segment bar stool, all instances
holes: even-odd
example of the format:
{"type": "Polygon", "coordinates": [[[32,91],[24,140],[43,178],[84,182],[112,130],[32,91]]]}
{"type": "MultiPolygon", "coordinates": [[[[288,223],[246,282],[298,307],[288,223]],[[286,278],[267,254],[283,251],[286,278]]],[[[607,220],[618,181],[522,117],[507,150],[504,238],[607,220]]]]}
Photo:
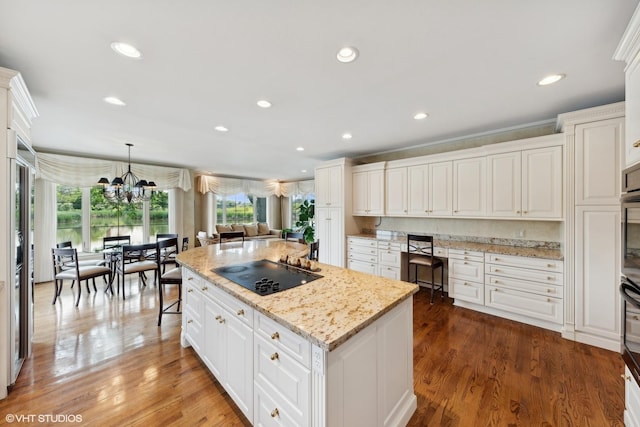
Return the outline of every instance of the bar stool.
{"type": "Polygon", "coordinates": [[[433,246],[433,236],[407,234],[407,278],[410,282],[411,270],[411,266],[414,266],[415,279],[413,283],[420,284],[418,283],[429,284],[431,288],[431,294],[430,303],[433,305],[434,291],[440,288],[441,294],[441,298],[444,299],[443,287],[444,279],[444,264],[441,259],[433,256],[434,249],[433,246]],[[418,266],[430,267],[431,271],[431,283],[418,279],[418,266]],[[437,268],[441,268],[441,282],[439,286],[435,283],[434,274],[437,268]],[[416,242],[426,243],[426,245],[418,245],[416,242]]]}

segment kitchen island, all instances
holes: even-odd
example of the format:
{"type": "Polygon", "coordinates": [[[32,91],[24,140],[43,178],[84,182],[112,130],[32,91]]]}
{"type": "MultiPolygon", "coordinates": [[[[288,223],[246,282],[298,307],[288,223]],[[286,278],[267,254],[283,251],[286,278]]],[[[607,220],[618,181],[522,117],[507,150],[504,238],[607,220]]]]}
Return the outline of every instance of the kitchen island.
{"type": "Polygon", "coordinates": [[[306,246],[286,241],[250,241],[200,247],[179,254],[178,260],[183,267],[183,312],[182,345],[192,347],[245,415],[254,425],[349,426],[353,425],[382,426],[405,425],[417,407],[413,390],[412,297],[418,286],[319,263],[321,278],[297,287],[269,295],[261,295],[215,273],[213,269],[266,259],[277,262],[283,254],[301,252],[306,246]]]}

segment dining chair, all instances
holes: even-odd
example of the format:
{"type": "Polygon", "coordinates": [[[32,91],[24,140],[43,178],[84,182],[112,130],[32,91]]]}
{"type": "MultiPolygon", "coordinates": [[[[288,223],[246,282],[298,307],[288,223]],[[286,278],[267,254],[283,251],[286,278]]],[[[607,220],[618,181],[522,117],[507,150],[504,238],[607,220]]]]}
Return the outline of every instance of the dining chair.
{"type": "Polygon", "coordinates": [[[57,299],[61,292],[64,280],[79,281],[78,294],[75,306],[78,306],[82,289],[81,284],[82,280],[86,280],[86,284],[87,292],[90,293],[89,284],[89,279],[92,279],[93,283],[94,291],[98,291],[95,284],[95,278],[101,276],[111,276],[111,269],[105,265],[95,265],[79,266],[77,255],[77,250],[73,248],[52,248],[53,269],[55,288],[56,286],[54,297],[52,304],[55,304],[57,299]]]}
{"type": "MultiPolygon", "coordinates": [[[[108,265],[108,260],[104,259],[78,259],[77,262],[78,266],[103,266],[108,265]]],[[[64,241],[56,244],[56,248],[60,249],[69,248],[73,248],[72,241],[64,241]]],[[[75,263],[68,259],[63,261],[63,268],[74,268],[75,263]]],[[[76,281],[72,281],[71,287],[72,289],[76,281]]],[[[105,278],[105,282],[108,280],[105,278]]]]}
{"type": "Polygon", "coordinates": [[[415,275],[413,283],[419,284],[419,283],[431,285],[431,292],[430,303],[433,304],[434,290],[440,289],[441,293],[441,298],[444,299],[443,285],[444,283],[444,264],[441,259],[433,256],[434,251],[433,246],[433,236],[418,235],[412,234],[407,234],[407,280],[411,283],[411,267],[413,266],[415,275]],[[431,283],[418,279],[418,266],[429,267],[431,271],[431,283]],[[437,268],[441,268],[441,282],[439,286],[435,283],[434,277],[434,273],[437,268]],[[416,244],[417,242],[425,244],[416,244]]]}
{"type": "Polygon", "coordinates": [[[189,237],[183,237],[182,242],[182,247],[181,249],[184,253],[184,251],[188,250],[189,246],[189,237]]]}
{"type": "Polygon", "coordinates": [[[120,278],[122,278],[123,290],[123,299],[125,299],[125,276],[128,274],[137,273],[144,286],[146,286],[144,273],[147,271],[154,271],[154,284],[158,275],[158,269],[156,261],[148,258],[148,254],[153,253],[157,247],[157,243],[146,243],[148,244],[128,245],[123,245],[119,262],[117,264],[117,295],[120,291],[120,278]]]}
{"type": "MultiPolygon", "coordinates": [[[[181,314],[182,276],[182,269],[177,266],[169,271],[163,272],[158,275],[159,305],[158,326],[161,326],[161,323],[163,314],[181,314]],[[171,302],[168,306],[164,307],[164,289],[165,285],[178,285],[178,295],[177,300],[171,302]]],[[[166,265],[162,256],[171,250],[175,250],[174,254],[178,253],[178,238],[170,238],[161,240],[156,243],[156,262],[158,271],[166,265]]]]}
{"type": "Polygon", "coordinates": [[[309,244],[309,252],[308,259],[318,261],[319,257],[319,240],[317,240],[309,244]]]}

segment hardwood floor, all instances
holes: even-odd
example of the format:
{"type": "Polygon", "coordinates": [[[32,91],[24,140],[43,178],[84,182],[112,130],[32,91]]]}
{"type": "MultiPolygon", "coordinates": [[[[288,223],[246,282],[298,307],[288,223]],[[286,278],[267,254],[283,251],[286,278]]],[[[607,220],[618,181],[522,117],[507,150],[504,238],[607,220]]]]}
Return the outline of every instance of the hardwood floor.
{"type": "MultiPolygon", "coordinates": [[[[135,278],[127,283],[127,299],[110,298],[100,290],[89,295],[83,290],[79,307],[75,309],[72,292],[66,282],[58,304],[52,307],[53,283],[36,285],[34,354],[26,363],[8,398],[0,402],[0,425],[5,423],[7,414],[21,416],[42,415],[82,417],[82,422],[52,422],[51,425],[84,425],[117,426],[129,425],[244,426],[249,424],[226,393],[191,350],[180,347],[180,316],[164,316],[161,328],[157,327],[157,291],[154,286],[140,288],[135,278]]],[[[430,305],[428,292],[420,291],[414,299],[414,380],[418,406],[409,426],[621,426],[624,406],[623,362],[619,354],[561,339],[559,334],[452,306],[450,299],[430,305]]]]}

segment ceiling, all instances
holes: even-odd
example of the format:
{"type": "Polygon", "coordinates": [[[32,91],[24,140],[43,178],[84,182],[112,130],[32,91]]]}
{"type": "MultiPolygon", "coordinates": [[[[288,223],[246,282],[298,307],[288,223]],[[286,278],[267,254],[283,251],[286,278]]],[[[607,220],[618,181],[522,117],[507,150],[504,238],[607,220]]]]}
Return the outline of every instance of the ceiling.
{"type": "Polygon", "coordinates": [[[527,1],[499,0],[406,0],[398,3],[385,0],[215,0],[112,0],[103,2],[80,0],[0,0],[0,66],[21,71],[41,116],[33,123],[33,145],[36,150],[126,160],[126,143],[134,143],[131,161],[183,167],[218,175],[287,180],[310,178],[318,162],[342,156],[354,157],[552,120],[560,113],[624,100],[624,64],[611,59],[638,0],[549,0],[527,1]],[[109,47],[112,41],[127,41],[142,51],[143,59],[135,60],[118,55],[109,47]],[[356,46],[360,53],[357,61],[347,64],[336,61],[336,52],[343,46],[356,46]],[[538,86],[536,82],[550,73],[564,73],[567,77],[554,85],[538,86]],[[105,96],[118,96],[128,105],[120,108],[103,102],[105,96]],[[264,110],[255,104],[258,99],[269,99],[273,107],[264,110]],[[412,117],[420,110],[430,115],[420,122],[412,117]],[[230,129],[224,134],[213,129],[220,124],[230,129]],[[354,135],[350,141],[341,139],[345,131],[354,135]]]}

